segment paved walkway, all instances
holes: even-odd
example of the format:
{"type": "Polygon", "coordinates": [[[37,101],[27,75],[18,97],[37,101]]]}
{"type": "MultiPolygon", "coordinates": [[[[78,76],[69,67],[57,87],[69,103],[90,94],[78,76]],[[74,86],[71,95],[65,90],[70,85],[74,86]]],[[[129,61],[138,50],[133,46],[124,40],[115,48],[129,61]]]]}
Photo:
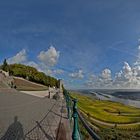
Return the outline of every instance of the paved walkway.
{"type": "Polygon", "coordinates": [[[49,90],[37,91],[20,91],[20,92],[30,95],[42,98],[50,96],[49,95],[49,91],[51,95],[51,99],[52,98],[54,94],[55,96],[56,92],[60,92],[59,91],[58,89],[49,88],[49,90]]]}
{"type": "Polygon", "coordinates": [[[71,132],[69,128],[68,130],[68,121],[66,117],[65,104],[66,103],[61,101],[63,100],[56,101],[52,99],[44,98],[40,98],[26,94],[16,91],[4,92],[4,89],[0,94],[0,140],[4,140],[5,137],[21,137],[26,136],[26,139],[35,138],[33,139],[39,138],[39,140],[45,140],[47,139],[52,140],[56,139],[57,136],[62,136],[62,131],[63,133],[63,138],[67,138],[65,139],[67,140],[71,139],[71,132]],[[65,132],[65,137],[64,135],[65,132]]]}
{"type": "Polygon", "coordinates": [[[47,97],[49,95],[49,91],[47,90],[43,91],[20,91],[20,92],[30,95],[42,98],[47,97]]]}

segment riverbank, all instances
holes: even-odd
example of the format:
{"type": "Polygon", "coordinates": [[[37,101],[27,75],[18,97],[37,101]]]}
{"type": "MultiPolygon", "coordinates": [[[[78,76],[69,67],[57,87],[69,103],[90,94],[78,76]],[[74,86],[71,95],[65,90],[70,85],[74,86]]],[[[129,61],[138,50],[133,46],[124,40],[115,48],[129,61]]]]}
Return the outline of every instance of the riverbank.
{"type": "Polygon", "coordinates": [[[138,94],[140,97],[140,95],[139,91],[131,91],[125,90],[127,91],[123,90],[116,90],[118,91],[112,90],[102,90],[104,89],[100,90],[99,89],[97,90],[79,90],[78,93],[83,95],[90,96],[88,97],[97,99],[110,101],[117,102],[124,104],[128,106],[132,106],[138,108],[140,108],[140,104],[139,97],[137,100],[136,97],[138,94]],[[118,96],[117,94],[118,92],[118,96]],[[133,94],[134,92],[134,96],[133,94]],[[133,100],[132,98],[133,96],[133,100]]]}
{"type": "Polygon", "coordinates": [[[91,91],[92,96],[93,94],[96,95],[97,98],[101,100],[105,100],[114,102],[118,102],[128,106],[132,106],[138,108],[140,108],[140,101],[127,99],[120,98],[107,94],[100,92],[95,92],[91,91]]]}

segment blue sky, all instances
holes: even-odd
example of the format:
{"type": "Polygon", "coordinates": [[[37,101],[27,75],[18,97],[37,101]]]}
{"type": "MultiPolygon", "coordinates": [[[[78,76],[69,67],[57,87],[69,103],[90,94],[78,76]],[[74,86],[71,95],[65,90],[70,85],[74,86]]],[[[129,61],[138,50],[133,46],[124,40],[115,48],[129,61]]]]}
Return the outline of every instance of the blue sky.
{"type": "MultiPolygon", "coordinates": [[[[41,68],[41,70],[58,78],[64,79],[66,86],[70,88],[86,88],[89,80],[94,74],[96,78],[91,82],[96,83],[95,79],[102,79],[102,73],[104,69],[109,69],[111,72],[111,79],[114,80],[116,74],[122,70],[124,66],[124,62],[127,61],[132,68],[137,59],[138,54],[138,49],[140,34],[140,7],[139,9],[140,1],[138,0],[133,1],[131,0],[119,0],[115,1],[109,0],[58,0],[60,1],[48,0],[1,0],[0,5],[0,59],[2,63],[4,58],[8,58],[13,62],[13,57],[20,52],[21,52],[25,55],[21,63],[31,64],[35,66],[41,68]],[[52,61],[44,60],[50,58],[49,56],[39,57],[41,51],[48,53],[46,52],[51,49],[54,54],[54,65],[47,64],[52,61]]],[[[108,74],[107,70],[104,74],[108,74]]]]}

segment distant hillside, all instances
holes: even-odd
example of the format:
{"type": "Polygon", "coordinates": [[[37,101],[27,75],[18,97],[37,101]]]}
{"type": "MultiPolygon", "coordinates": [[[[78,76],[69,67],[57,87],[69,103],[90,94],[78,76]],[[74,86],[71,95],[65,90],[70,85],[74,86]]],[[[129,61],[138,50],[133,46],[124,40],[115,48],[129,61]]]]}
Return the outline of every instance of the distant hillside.
{"type": "Polygon", "coordinates": [[[14,84],[16,85],[16,89],[18,90],[31,91],[38,91],[36,90],[40,91],[43,90],[47,90],[48,88],[49,87],[39,84],[37,84],[33,82],[31,82],[22,78],[14,77],[14,84]]]}
{"type": "Polygon", "coordinates": [[[59,80],[56,79],[56,78],[49,76],[48,76],[44,73],[43,72],[39,72],[36,68],[29,66],[28,66],[21,64],[14,64],[8,65],[5,59],[4,62],[2,66],[1,65],[1,69],[3,69],[5,71],[9,71],[10,76],[12,76],[21,77],[30,81],[33,82],[45,85],[45,86],[49,86],[54,87],[52,86],[59,87],[59,80]]]}

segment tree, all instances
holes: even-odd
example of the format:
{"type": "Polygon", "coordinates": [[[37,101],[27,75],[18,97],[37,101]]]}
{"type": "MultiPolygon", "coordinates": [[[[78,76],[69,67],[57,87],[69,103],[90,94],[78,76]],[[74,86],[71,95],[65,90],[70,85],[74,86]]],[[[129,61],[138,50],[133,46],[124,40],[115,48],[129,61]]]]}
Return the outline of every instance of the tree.
{"type": "Polygon", "coordinates": [[[2,70],[7,71],[9,71],[9,67],[6,59],[4,59],[2,67],[2,70]]]}

